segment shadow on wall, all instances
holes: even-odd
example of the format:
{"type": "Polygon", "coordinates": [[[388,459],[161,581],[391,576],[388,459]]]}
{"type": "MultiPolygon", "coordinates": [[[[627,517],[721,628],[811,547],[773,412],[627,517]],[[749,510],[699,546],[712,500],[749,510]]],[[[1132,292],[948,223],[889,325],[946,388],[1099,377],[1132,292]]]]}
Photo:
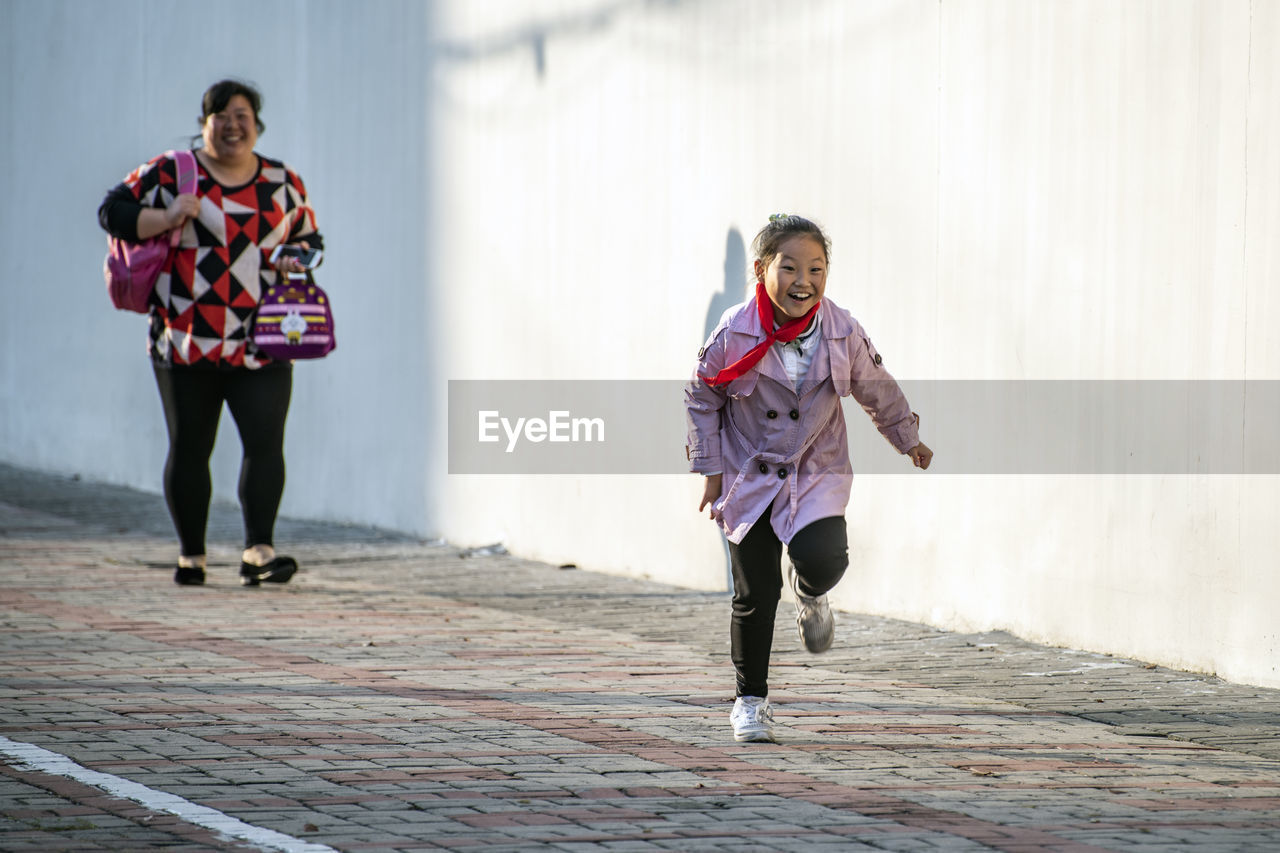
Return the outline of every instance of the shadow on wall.
{"type": "MultiPolygon", "coordinates": [[[[713,295],[705,315],[703,340],[707,341],[723,314],[730,308],[744,301],[745,297],[746,271],[746,252],[744,240],[739,230],[735,227],[730,227],[726,239],[722,289],[713,295]]],[[[733,587],[731,560],[727,541],[721,531],[721,539],[724,546],[726,590],[732,593],[733,587]]]]}
{"type": "Polygon", "coordinates": [[[458,62],[478,61],[527,49],[531,50],[535,71],[539,79],[546,78],[548,42],[554,38],[569,38],[591,36],[619,25],[619,19],[634,11],[643,11],[653,0],[615,0],[602,4],[596,8],[582,10],[558,17],[549,18],[520,27],[469,41],[441,41],[429,45],[430,52],[439,59],[458,62]]]}
{"type": "Polygon", "coordinates": [[[742,235],[736,227],[731,227],[727,233],[724,266],[723,286],[721,291],[713,295],[705,316],[703,340],[707,339],[725,311],[745,300],[746,266],[746,250],[742,235]]]}

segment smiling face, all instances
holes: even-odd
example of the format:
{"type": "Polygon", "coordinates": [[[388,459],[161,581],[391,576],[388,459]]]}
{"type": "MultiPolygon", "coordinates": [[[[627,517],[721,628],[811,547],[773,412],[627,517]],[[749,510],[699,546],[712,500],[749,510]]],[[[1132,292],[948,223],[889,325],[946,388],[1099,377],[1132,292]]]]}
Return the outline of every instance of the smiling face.
{"type": "Polygon", "coordinates": [[[241,162],[252,155],[258,138],[257,118],[252,105],[247,97],[237,94],[229,98],[224,109],[206,116],[202,129],[204,150],[219,162],[229,164],[241,162]]]}
{"type": "Polygon", "coordinates": [[[762,280],[773,307],[775,322],[781,325],[789,320],[801,317],[824,297],[827,269],[827,256],[823,246],[817,239],[806,234],[799,234],[779,243],[778,252],[767,262],[758,259],[755,264],[756,279],[762,280]]]}

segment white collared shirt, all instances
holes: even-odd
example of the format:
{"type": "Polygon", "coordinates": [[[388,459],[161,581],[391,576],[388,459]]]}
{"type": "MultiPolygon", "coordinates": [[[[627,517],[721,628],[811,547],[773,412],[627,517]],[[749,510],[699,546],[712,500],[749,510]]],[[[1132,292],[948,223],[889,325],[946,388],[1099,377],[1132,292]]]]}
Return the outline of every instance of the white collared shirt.
{"type": "Polygon", "coordinates": [[[776,344],[782,348],[780,354],[788,376],[797,391],[809,368],[816,350],[816,345],[821,338],[819,331],[821,327],[821,307],[809,328],[791,342],[776,344]]]}

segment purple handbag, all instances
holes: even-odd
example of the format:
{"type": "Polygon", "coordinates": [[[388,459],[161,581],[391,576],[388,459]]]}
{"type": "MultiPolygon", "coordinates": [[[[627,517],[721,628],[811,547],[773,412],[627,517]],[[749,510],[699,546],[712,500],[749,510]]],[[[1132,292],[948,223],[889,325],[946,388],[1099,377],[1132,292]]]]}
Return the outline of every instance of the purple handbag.
{"type": "Polygon", "coordinates": [[[327,295],[311,278],[309,274],[294,274],[280,277],[280,281],[269,287],[263,296],[253,320],[251,337],[258,351],[276,360],[315,359],[327,355],[336,345],[332,312],[327,295]]]}
{"type": "MultiPolygon", "coordinates": [[[[132,243],[108,235],[108,251],[104,261],[104,276],[109,296],[115,308],[146,314],[150,307],[150,298],[160,275],[175,250],[181,235],[181,229],[176,228],[138,243],[132,243]]],[[[170,151],[165,154],[174,159],[177,167],[178,194],[194,193],[197,187],[197,165],[192,151],[170,151]]]]}

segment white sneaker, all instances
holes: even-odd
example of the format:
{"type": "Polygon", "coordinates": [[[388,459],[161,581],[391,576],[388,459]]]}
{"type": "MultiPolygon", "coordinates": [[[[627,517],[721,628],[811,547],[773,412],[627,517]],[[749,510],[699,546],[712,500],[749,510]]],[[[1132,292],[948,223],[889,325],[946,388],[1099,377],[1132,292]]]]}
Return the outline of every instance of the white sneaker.
{"type": "Polygon", "coordinates": [[[730,718],[734,731],[735,742],[770,742],[774,740],[772,725],[773,721],[772,709],[767,698],[750,696],[741,696],[736,699],[730,718]]]}
{"type": "Polygon", "coordinates": [[[805,648],[812,653],[823,653],[831,648],[834,638],[834,618],[825,594],[815,597],[804,594],[799,587],[799,575],[788,561],[787,569],[789,585],[795,597],[797,613],[796,619],[800,638],[805,648]]]}

